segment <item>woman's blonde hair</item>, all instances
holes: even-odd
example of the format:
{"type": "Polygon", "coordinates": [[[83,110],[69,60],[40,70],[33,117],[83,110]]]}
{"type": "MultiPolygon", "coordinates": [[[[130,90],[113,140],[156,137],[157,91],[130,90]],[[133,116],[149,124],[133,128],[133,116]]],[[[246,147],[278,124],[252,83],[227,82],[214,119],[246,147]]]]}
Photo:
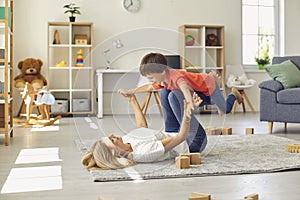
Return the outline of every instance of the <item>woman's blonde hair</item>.
{"type": "Polygon", "coordinates": [[[86,168],[87,170],[96,169],[106,170],[117,169],[128,167],[134,165],[134,163],[132,160],[125,158],[119,158],[115,156],[113,151],[114,150],[109,147],[100,139],[93,144],[90,150],[86,152],[82,159],[82,163],[86,168]]]}

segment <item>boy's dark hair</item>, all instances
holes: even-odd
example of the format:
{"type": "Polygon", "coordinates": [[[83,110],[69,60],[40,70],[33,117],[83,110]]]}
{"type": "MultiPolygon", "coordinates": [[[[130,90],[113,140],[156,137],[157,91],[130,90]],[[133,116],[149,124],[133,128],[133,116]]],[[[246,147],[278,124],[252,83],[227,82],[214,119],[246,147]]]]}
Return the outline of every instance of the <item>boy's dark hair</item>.
{"type": "Polygon", "coordinates": [[[146,76],[148,74],[156,73],[160,73],[164,72],[167,68],[167,60],[164,55],[163,55],[159,53],[149,53],[142,58],[140,65],[140,72],[142,76],[146,76]]]}

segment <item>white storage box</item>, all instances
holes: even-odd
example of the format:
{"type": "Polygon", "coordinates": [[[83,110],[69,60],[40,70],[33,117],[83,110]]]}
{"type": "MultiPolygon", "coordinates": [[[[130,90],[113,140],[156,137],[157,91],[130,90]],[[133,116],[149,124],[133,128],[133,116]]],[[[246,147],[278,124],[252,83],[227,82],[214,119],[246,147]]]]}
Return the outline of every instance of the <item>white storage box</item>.
{"type": "Polygon", "coordinates": [[[73,112],[79,112],[90,111],[90,103],[89,99],[73,99],[72,104],[73,102],[73,112]]]}
{"type": "Polygon", "coordinates": [[[68,112],[68,106],[69,108],[68,101],[67,99],[56,99],[54,104],[52,105],[51,106],[51,112],[68,112]]]}

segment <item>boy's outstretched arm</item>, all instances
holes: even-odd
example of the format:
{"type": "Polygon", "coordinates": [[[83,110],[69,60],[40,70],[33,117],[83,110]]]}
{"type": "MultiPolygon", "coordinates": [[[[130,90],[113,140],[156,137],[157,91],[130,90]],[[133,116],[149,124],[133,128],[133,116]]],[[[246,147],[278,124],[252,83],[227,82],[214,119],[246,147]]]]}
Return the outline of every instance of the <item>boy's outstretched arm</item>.
{"type": "Polygon", "coordinates": [[[179,87],[181,90],[184,96],[185,101],[188,103],[187,106],[187,113],[188,111],[190,115],[194,109],[193,96],[192,98],[191,91],[189,85],[185,82],[181,82],[183,83],[180,83],[179,87]]]}

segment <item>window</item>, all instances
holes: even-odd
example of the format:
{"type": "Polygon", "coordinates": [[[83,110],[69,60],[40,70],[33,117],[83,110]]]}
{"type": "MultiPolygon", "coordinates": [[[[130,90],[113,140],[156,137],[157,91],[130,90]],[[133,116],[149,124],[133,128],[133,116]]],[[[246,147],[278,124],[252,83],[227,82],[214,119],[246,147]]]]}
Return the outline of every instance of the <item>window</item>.
{"type": "Polygon", "coordinates": [[[279,45],[278,40],[278,33],[277,29],[278,19],[278,0],[242,0],[242,59],[243,65],[256,65],[255,58],[259,58],[263,57],[267,55],[271,58],[278,52],[279,45]]]}

